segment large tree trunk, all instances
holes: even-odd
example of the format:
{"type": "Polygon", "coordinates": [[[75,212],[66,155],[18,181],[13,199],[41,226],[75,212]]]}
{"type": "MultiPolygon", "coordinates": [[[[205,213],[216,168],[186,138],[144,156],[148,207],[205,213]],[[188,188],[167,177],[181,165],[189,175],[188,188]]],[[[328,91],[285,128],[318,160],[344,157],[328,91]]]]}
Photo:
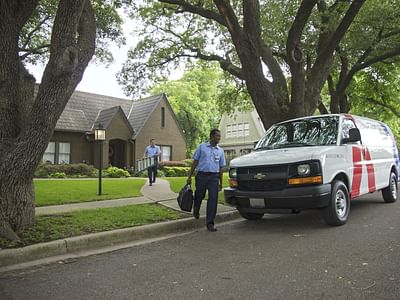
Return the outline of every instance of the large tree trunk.
{"type": "Polygon", "coordinates": [[[37,1],[14,1],[0,0],[0,68],[0,229],[0,235],[9,239],[17,239],[15,232],[33,224],[34,220],[34,200],[33,175],[37,166],[41,160],[59,118],[94,53],[96,26],[93,12],[89,0],[61,0],[58,5],[57,14],[53,25],[50,55],[36,98],[33,92],[35,80],[27,71],[20,61],[18,54],[18,40],[20,31],[37,5],[37,1]]]}

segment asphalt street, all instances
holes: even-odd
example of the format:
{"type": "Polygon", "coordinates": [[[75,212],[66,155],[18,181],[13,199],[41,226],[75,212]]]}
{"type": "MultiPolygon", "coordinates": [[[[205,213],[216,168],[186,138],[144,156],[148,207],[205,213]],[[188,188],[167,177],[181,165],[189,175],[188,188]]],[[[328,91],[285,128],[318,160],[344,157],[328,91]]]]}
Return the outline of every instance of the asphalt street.
{"type": "Polygon", "coordinates": [[[258,221],[241,221],[218,227],[219,231],[213,234],[202,229],[190,234],[104,254],[73,259],[39,267],[0,274],[0,299],[192,299],[400,299],[400,202],[385,205],[379,192],[353,201],[349,221],[345,226],[331,227],[324,224],[318,210],[303,212],[297,215],[269,215],[258,221]]]}

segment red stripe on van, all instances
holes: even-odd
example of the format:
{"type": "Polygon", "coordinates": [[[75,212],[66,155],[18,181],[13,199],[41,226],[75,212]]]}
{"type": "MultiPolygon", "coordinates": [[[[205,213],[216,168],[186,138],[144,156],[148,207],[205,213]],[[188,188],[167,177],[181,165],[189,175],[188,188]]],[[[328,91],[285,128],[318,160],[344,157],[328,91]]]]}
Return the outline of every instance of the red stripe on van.
{"type": "MultiPolygon", "coordinates": [[[[368,186],[369,192],[374,192],[376,191],[375,176],[374,167],[373,163],[367,163],[366,166],[367,166],[368,180],[368,186]]],[[[365,148],[364,150],[366,162],[371,161],[371,157],[368,148],[365,148]]]]}
{"type": "Polygon", "coordinates": [[[361,163],[362,159],[361,154],[362,156],[361,149],[358,147],[352,147],[353,167],[353,176],[351,192],[351,199],[360,195],[360,191],[362,172],[362,165],[361,163]]]}

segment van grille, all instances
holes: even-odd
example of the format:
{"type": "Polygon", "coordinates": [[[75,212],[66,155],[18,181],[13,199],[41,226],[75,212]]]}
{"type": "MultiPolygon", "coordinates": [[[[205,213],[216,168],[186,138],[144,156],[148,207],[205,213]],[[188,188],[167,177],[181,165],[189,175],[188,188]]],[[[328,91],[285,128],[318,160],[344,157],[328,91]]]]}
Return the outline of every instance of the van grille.
{"type": "Polygon", "coordinates": [[[287,187],[288,169],[288,165],[276,165],[272,166],[261,166],[245,168],[237,168],[238,184],[238,189],[246,191],[270,191],[281,190],[287,187]]]}

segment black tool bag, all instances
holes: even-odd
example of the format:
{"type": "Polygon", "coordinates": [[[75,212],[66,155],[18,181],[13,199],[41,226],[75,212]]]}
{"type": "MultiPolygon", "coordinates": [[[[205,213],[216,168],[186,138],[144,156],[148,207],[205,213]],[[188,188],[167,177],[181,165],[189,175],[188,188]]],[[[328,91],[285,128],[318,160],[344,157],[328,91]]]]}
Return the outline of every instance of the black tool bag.
{"type": "Polygon", "coordinates": [[[180,191],[178,196],[177,199],[178,204],[181,209],[181,210],[189,212],[192,210],[193,203],[194,199],[193,194],[193,190],[192,190],[190,185],[188,184],[186,184],[180,191]]]}

